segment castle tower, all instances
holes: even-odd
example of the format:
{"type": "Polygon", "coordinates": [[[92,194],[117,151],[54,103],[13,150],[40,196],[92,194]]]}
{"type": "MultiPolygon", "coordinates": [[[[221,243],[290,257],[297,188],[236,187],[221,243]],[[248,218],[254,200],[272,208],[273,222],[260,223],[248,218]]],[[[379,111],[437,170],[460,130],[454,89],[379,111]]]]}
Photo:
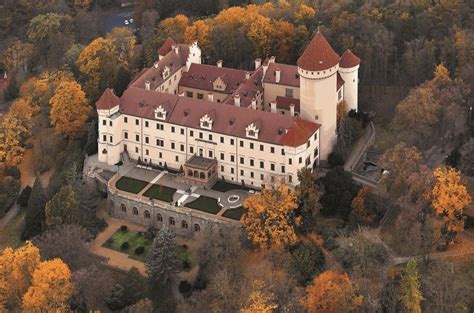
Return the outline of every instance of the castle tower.
{"type": "Polygon", "coordinates": [[[322,125],[320,129],[320,160],[327,160],[328,155],[332,150],[336,140],[337,108],[337,74],[339,67],[340,57],[332,48],[322,34],[318,31],[297,62],[300,79],[300,114],[304,119],[318,123],[322,125]]]}
{"type": "Polygon", "coordinates": [[[121,139],[121,130],[120,119],[113,117],[116,117],[119,110],[120,100],[114,93],[112,89],[106,89],[100,99],[96,102],[96,106],[98,115],[98,160],[112,166],[120,161],[120,155],[122,147],[120,143],[121,139]]]}
{"type": "Polygon", "coordinates": [[[339,72],[344,81],[344,99],[348,106],[348,110],[355,109],[357,112],[358,108],[358,71],[360,63],[360,59],[349,50],[346,50],[341,57],[341,60],[339,64],[339,72]]]}

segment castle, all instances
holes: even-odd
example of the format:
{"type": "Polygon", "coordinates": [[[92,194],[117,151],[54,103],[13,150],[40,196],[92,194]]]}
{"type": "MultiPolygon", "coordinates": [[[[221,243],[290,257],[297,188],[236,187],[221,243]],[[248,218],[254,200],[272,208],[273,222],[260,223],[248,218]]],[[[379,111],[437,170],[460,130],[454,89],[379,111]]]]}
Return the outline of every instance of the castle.
{"type": "Polygon", "coordinates": [[[106,90],[96,104],[99,120],[98,161],[113,165],[119,163],[125,151],[131,159],[154,165],[176,169],[183,169],[185,177],[203,184],[220,179],[257,187],[264,187],[265,182],[276,177],[283,177],[287,183],[298,184],[297,171],[304,167],[314,167],[321,161],[326,161],[336,141],[337,105],[344,100],[349,108],[357,111],[359,58],[348,50],[340,57],[333,49],[322,34],[318,31],[294,66],[278,63],[274,56],[265,60],[256,59],[254,71],[226,68],[220,60],[215,66],[201,64],[201,51],[196,41],[189,45],[176,43],[169,38],[158,51],[159,59],[152,67],[143,69],[135,78],[121,97],[117,97],[111,89],[106,90]]]}

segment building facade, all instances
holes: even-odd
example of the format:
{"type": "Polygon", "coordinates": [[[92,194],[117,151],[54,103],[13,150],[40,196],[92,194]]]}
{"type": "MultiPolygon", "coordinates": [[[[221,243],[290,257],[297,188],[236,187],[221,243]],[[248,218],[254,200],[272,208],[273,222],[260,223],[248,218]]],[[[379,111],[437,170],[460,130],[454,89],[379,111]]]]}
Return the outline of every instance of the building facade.
{"type": "Polygon", "coordinates": [[[360,60],[348,50],[340,59],[319,31],[299,59],[297,66],[276,63],[275,57],[263,61],[256,59],[254,71],[244,71],[223,67],[222,60],[215,66],[201,64],[201,52],[196,42],[190,45],[177,44],[169,38],[160,49],[158,61],[151,68],[141,71],[119,99],[111,89],[107,89],[96,104],[99,120],[98,152],[100,161],[112,165],[120,162],[122,153],[127,152],[130,158],[155,165],[179,169],[195,155],[217,161],[217,178],[262,188],[274,178],[283,178],[290,184],[298,184],[297,171],[304,167],[314,167],[322,160],[326,160],[336,140],[336,119],[337,105],[342,101],[346,101],[350,109],[357,109],[357,74],[360,60]]]}

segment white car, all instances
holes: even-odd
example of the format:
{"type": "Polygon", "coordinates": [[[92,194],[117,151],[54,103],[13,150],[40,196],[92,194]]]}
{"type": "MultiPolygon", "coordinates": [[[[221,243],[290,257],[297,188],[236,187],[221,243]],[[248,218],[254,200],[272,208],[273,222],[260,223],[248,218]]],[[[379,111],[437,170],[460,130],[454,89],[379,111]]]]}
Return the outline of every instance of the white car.
{"type": "Polygon", "coordinates": [[[127,20],[125,20],[124,23],[125,25],[129,25],[129,21],[127,20]]]}

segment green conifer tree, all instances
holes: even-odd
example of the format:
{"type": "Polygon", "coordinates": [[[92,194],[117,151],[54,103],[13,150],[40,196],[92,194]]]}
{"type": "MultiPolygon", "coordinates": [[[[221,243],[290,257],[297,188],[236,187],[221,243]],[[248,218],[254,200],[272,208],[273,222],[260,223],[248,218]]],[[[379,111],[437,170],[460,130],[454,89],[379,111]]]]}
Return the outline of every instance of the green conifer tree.
{"type": "Polygon", "coordinates": [[[47,199],[40,177],[36,177],[28,202],[25,218],[24,228],[21,235],[22,240],[26,240],[39,234],[42,232],[45,224],[45,207],[47,199]]]}
{"type": "Polygon", "coordinates": [[[169,228],[163,227],[158,233],[153,242],[150,253],[145,265],[147,274],[150,279],[165,284],[168,282],[171,276],[176,270],[177,266],[177,262],[175,248],[175,234],[169,228]]]}

